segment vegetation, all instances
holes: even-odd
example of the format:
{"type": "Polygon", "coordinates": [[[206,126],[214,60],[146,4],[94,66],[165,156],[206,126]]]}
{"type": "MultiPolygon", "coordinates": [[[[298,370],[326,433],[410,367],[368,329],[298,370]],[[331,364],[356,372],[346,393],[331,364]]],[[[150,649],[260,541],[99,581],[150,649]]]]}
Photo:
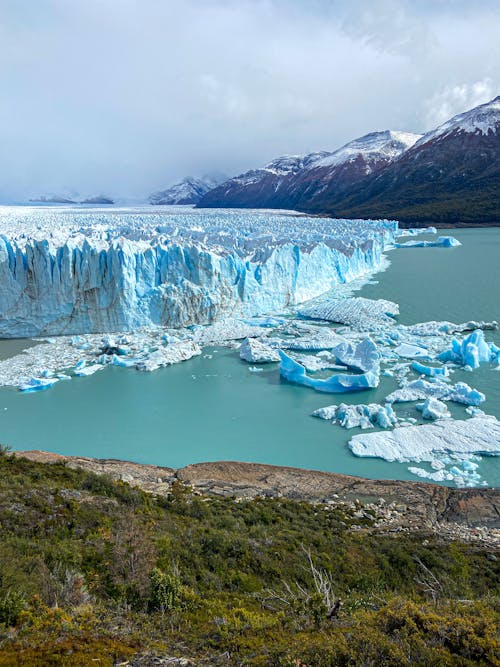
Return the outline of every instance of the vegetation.
{"type": "Polygon", "coordinates": [[[59,464],[44,465],[17,458],[4,451],[0,455],[0,666],[20,666],[148,664],[141,655],[186,657],[201,665],[367,666],[500,664],[498,637],[498,589],[500,559],[484,547],[444,541],[428,533],[382,533],[370,529],[371,520],[357,518],[349,507],[264,498],[251,501],[196,496],[180,484],[175,484],[169,497],[154,497],[122,483],[59,464]]]}

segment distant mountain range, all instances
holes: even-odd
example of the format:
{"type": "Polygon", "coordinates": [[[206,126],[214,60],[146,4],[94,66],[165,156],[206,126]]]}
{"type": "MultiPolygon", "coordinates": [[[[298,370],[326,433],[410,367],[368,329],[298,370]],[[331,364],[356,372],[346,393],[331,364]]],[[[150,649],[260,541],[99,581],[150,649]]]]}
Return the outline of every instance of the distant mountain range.
{"type": "Polygon", "coordinates": [[[149,202],[154,205],[180,205],[197,204],[206,193],[215,188],[222,182],[226,180],[228,176],[222,175],[210,175],[199,178],[187,177],[164,190],[151,194],[149,198],[149,202]]]}
{"type": "Polygon", "coordinates": [[[394,218],[406,223],[428,222],[448,224],[473,223],[492,223],[500,221],[500,96],[491,101],[457,116],[423,136],[403,132],[387,131],[370,133],[345,145],[337,151],[278,158],[267,165],[232,178],[209,190],[198,202],[198,207],[285,208],[349,218],[394,218]]]}
{"type": "Polygon", "coordinates": [[[115,203],[114,200],[105,195],[101,195],[93,196],[82,199],[75,197],[63,195],[57,195],[54,194],[50,195],[42,195],[38,197],[29,198],[29,202],[33,203],[54,204],[81,204],[104,205],[111,205],[115,203]]]}

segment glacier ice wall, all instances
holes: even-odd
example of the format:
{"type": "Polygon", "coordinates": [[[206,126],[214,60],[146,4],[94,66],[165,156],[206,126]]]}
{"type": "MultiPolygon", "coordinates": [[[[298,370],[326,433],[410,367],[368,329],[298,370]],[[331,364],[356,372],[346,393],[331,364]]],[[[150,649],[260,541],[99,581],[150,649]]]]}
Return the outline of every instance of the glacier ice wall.
{"type": "Polygon", "coordinates": [[[384,248],[393,241],[398,223],[385,221],[352,221],[311,218],[265,212],[253,213],[202,211],[165,213],[151,212],[147,209],[124,209],[86,212],[79,209],[37,209],[6,207],[0,210],[0,337],[16,337],[129,330],[160,325],[177,327],[210,322],[227,315],[252,316],[280,310],[313,297],[380,267],[384,248]]]}

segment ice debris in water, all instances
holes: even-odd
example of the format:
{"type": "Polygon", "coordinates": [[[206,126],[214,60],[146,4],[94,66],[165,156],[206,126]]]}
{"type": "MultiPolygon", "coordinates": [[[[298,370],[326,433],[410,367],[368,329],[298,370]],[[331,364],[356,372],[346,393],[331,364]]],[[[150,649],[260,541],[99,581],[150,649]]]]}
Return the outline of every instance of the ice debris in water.
{"type": "Polygon", "coordinates": [[[19,391],[27,393],[34,392],[47,389],[51,387],[60,380],[56,377],[42,378],[37,378],[33,377],[19,385],[19,391]]]}
{"type": "Polygon", "coordinates": [[[167,326],[180,327],[197,323],[207,324],[229,314],[246,317],[266,315],[318,296],[326,291],[377,270],[385,264],[384,251],[393,242],[398,223],[387,221],[335,220],[267,212],[239,213],[232,211],[202,210],[162,215],[155,209],[139,211],[123,209],[103,212],[26,208],[3,208],[0,212],[0,337],[16,337],[93,332],[136,330],[141,327],[167,326]]]}
{"type": "Polygon", "coordinates": [[[463,245],[456,238],[447,236],[440,236],[436,241],[416,240],[409,241],[401,243],[394,243],[395,248],[420,247],[455,247],[463,245]]]}
{"type": "Polygon", "coordinates": [[[307,304],[299,309],[299,315],[309,318],[344,324],[358,330],[372,330],[381,324],[394,323],[393,317],[399,313],[398,304],[383,299],[375,300],[359,297],[341,299],[336,298],[324,299],[312,304],[307,304]]]}
{"type": "Polygon", "coordinates": [[[391,403],[398,402],[408,402],[420,400],[424,400],[429,397],[435,398],[445,401],[450,401],[468,405],[476,406],[485,400],[485,395],[477,390],[472,388],[464,382],[459,382],[454,385],[449,385],[441,381],[429,382],[422,379],[418,379],[408,383],[403,387],[393,392],[386,397],[386,401],[391,403]]]}
{"type": "Polygon", "coordinates": [[[441,376],[446,377],[448,376],[448,369],[446,366],[438,367],[433,367],[422,364],[414,360],[412,364],[412,369],[418,373],[431,377],[441,376]]]}
{"type": "Polygon", "coordinates": [[[437,358],[441,361],[446,362],[450,361],[470,368],[475,370],[482,363],[495,361],[499,358],[500,348],[493,343],[486,343],[483,330],[475,330],[461,342],[454,338],[451,342],[451,348],[439,354],[437,358]]]}
{"type": "Polygon", "coordinates": [[[335,349],[335,353],[341,363],[353,368],[363,370],[362,374],[336,374],[326,379],[314,378],[307,375],[305,367],[280,350],[281,361],[280,366],[280,375],[289,382],[313,388],[318,391],[332,393],[342,393],[358,391],[378,386],[380,373],[379,356],[375,345],[371,339],[366,339],[354,347],[343,343],[335,349]]]}
{"type": "Polygon", "coordinates": [[[243,342],[240,348],[240,357],[241,359],[250,363],[265,363],[278,362],[280,359],[278,351],[254,338],[246,338],[243,342]]]}
{"type": "Polygon", "coordinates": [[[356,456],[367,457],[377,457],[389,461],[409,462],[432,461],[438,458],[437,454],[481,454],[496,455],[500,454],[500,423],[493,416],[475,416],[466,420],[443,419],[430,424],[410,426],[387,432],[355,435],[347,445],[356,456]]]}
{"type": "Polygon", "coordinates": [[[371,428],[375,425],[381,428],[390,428],[395,426],[398,422],[398,418],[390,405],[368,404],[349,405],[343,403],[339,405],[333,405],[318,409],[312,413],[313,416],[328,420],[347,429],[359,427],[363,429],[371,428]]]}
{"type": "Polygon", "coordinates": [[[451,416],[449,411],[445,403],[433,397],[428,397],[423,404],[416,404],[416,409],[420,411],[424,419],[434,420],[446,418],[451,416]]]}
{"type": "Polygon", "coordinates": [[[420,359],[429,360],[431,357],[428,350],[424,347],[412,344],[406,343],[402,343],[394,348],[394,352],[401,357],[412,359],[420,359]]]}

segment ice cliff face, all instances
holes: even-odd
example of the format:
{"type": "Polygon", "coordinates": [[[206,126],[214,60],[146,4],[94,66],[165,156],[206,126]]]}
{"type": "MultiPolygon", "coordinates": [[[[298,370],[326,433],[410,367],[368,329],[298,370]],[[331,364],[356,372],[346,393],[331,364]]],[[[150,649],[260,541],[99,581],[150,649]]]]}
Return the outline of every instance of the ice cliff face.
{"type": "Polygon", "coordinates": [[[0,337],[17,337],[92,332],[123,331],[159,325],[184,326],[196,323],[209,323],[227,314],[250,316],[279,310],[313,297],[331,288],[379,268],[385,246],[393,241],[397,223],[316,219],[265,213],[237,215],[226,212],[157,213],[149,209],[116,209],[112,211],[53,210],[2,208],[0,214],[0,337]]]}

